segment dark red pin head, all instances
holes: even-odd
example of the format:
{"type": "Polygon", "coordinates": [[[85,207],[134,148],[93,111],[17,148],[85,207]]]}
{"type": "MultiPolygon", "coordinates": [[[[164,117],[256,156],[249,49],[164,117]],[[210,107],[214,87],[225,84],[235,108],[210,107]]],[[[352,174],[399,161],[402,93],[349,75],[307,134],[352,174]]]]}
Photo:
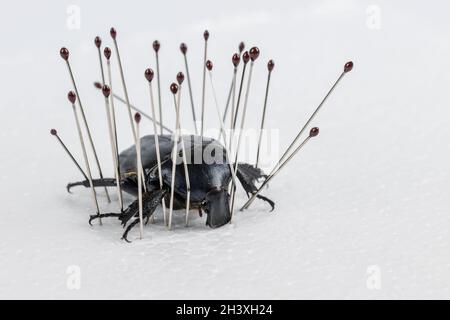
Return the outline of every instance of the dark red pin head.
{"type": "Polygon", "coordinates": [[[63,47],[60,50],[60,55],[63,59],[67,61],[69,57],[69,52],[67,48],[63,47]]]}
{"type": "Polygon", "coordinates": [[[135,112],[134,118],[136,123],[139,123],[141,120],[141,115],[138,111],[136,114],[135,112]]]}
{"type": "Polygon", "coordinates": [[[147,82],[152,82],[154,76],[154,72],[151,68],[147,68],[149,69],[146,69],[144,75],[145,73],[145,78],[149,81],[147,82]]]}
{"type": "Polygon", "coordinates": [[[176,83],[172,83],[170,86],[170,89],[173,94],[176,94],[178,91],[178,85],[176,83]]]}
{"type": "Polygon", "coordinates": [[[102,88],[102,92],[105,98],[108,98],[110,94],[111,90],[109,86],[108,85],[104,85],[102,88]]]}
{"type": "Polygon", "coordinates": [[[181,72],[179,72],[176,77],[178,84],[181,85],[183,83],[184,79],[184,74],[181,72]]]}
{"type": "Polygon", "coordinates": [[[271,72],[272,72],[272,71],[274,68],[275,64],[273,60],[269,60],[268,65],[267,63],[268,71],[271,72]]]}
{"type": "Polygon", "coordinates": [[[250,57],[252,61],[254,61],[258,58],[260,53],[259,48],[256,47],[252,47],[250,50],[250,57]]]}
{"type": "Polygon", "coordinates": [[[207,60],[206,64],[206,68],[210,71],[211,71],[213,67],[213,63],[209,60],[207,60]]]}
{"type": "Polygon", "coordinates": [[[68,96],[68,100],[73,104],[75,103],[76,99],[76,95],[73,91],[69,91],[68,96]]]}
{"type": "Polygon", "coordinates": [[[102,89],[102,84],[99,82],[94,82],[94,86],[98,89],[102,89]]]}
{"type": "Polygon", "coordinates": [[[310,134],[309,137],[316,137],[319,133],[319,129],[318,127],[314,127],[310,130],[310,134]]]}
{"type": "Polygon", "coordinates": [[[111,49],[109,47],[105,47],[104,52],[104,54],[107,60],[109,60],[111,56],[111,49]]]}
{"type": "Polygon", "coordinates": [[[236,67],[238,66],[240,62],[240,58],[239,54],[235,53],[232,58],[232,62],[235,68],[236,67]]]}
{"type": "Polygon", "coordinates": [[[208,30],[205,30],[203,36],[205,41],[207,41],[208,40],[210,35],[208,30]]]}
{"type": "Polygon", "coordinates": [[[94,42],[97,48],[100,48],[102,43],[102,41],[100,37],[98,36],[96,36],[94,42]]]}
{"type": "Polygon", "coordinates": [[[112,27],[110,30],[110,34],[113,39],[116,39],[117,33],[116,29],[112,27]]]}
{"type": "Polygon", "coordinates": [[[57,130],[55,129],[51,129],[50,131],[51,135],[52,135],[56,136],[57,134],[57,130]]]}
{"type": "Polygon", "coordinates": [[[344,72],[346,73],[350,72],[353,68],[353,63],[354,62],[350,61],[346,63],[344,67],[344,72]]]}
{"type": "Polygon", "coordinates": [[[249,55],[248,51],[245,51],[243,55],[243,60],[244,64],[247,64],[250,59],[250,55],[249,55]]]}
{"type": "Polygon", "coordinates": [[[239,47],[239,52],[242,53],[242,52],[245,48],[245,46],[244,42],[240,42],[239,47]]]}
{"type": "Polygon", "coordinates": [[[157,40],[156,39],[153,43],[153,48],[155,52],[158,52],[160,48],[160,42],[157,40]]]}
{"type": "Polygon", "coordinates": [[[187,45],[185,43],[181,43],[180,48],[181,52],[185,55],[187,51],[187,45]]]}

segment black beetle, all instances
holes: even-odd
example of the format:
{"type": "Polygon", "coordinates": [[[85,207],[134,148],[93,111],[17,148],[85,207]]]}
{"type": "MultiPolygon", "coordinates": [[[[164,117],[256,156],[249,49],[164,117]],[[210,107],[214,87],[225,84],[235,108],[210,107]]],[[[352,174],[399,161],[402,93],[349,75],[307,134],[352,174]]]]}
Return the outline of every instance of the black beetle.
{"type": "MultiPolygon", "coordinates": [[[[216,228],[224,225],[231,221],[228,187],[232,177],[227,156],[225,149],[220,142],[214,139],[196,136],[183,136],[188,160],[188,169],[191,185],[190,207],[199,210],[200,216],[203,210],[207,215],[206,225],[212,228],[216,228]],[[200,162],[196,164],[196,154],[199,150],[201,153],[200,162]],[[204,153],[209,154],[213,160],[205,158],[204,153]]],[[[170,193],[172,166],[171,153],[173,145],[172,137],[168,135],[158,135],[161,155],[161,171],[163,179],[163,188],[160,188],[154,135],[148,135],[141,138],[142,162],[146,178],[147,192],[143,194],[143,217],[147,222],[163,199],[168,203],[166,195],[170,193]]],[[[119,158],[121,177],[121,186],[124,191],[133,195],[137,195],[138,189],[136,175],[136,149],[134,145],[120,153],[119,158]]],[[[255,183],[267,177],[260,169],[249,164],[239,163],[237,167],[236,175],[247,195],[254,193],[257,189],[255,183]]],[[[136,217],[127,227],[122,238],[127,241],[127,235],[132,228],[139,223],[139,217],[138,200],[134,200],[123,213],[109,213],[90,216],[89,224],[96,218],[113,217],[118,217],[124,228],[131,218],[136,217]]],[[[186,197],[187,193],[183,165],[177,162],[176,171],[174,196],[174,209],[181,209],[185,208],[186,197]]],[[[94,187],[111,187],[116,186],[116,180],[111,178],[93,180],[94,187]]],[[[90,187],[89,180],[67,184],[67,188],[69,192],[72,187],[80,185],[90,187]]],[[[258,195],[258,198],[268,202],[274,210],[274,202],[263,196],[258,195]]]]}

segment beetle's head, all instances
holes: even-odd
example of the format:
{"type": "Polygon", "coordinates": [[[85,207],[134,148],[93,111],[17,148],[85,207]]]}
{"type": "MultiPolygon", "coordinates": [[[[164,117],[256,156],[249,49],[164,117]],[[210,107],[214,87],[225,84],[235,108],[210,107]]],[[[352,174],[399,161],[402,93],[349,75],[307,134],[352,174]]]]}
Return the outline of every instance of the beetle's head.
{"type": "Polygon", "coordinates": [[[231,221],[231,216],[229,204],[229,195],[227,191],[223,189],[213,189],[208,192],[202,204],[202,209],[207,213],[207,218],[206,225],[212,228],[217,228],[222,226],[226,224],[231,221]]]}

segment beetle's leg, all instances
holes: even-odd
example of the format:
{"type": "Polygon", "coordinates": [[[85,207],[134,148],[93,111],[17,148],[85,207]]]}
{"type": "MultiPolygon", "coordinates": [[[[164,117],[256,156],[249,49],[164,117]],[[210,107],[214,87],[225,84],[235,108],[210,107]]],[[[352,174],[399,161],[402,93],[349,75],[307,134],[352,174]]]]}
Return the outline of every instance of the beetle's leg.
{"type": "MultiPolygon", "coordinates": [[[[155,210],[161,201],[167,193],[167,189],[162,189],[149,193],[145,193],[143,196],[143,218],[148,220],[153,214],[155,210]]],[[[140,222],[140,218],[138,217],[130,223],[123,234],[122,239],[128,242],[131,242],[127,238],[129,231],[140,222]]],[[[134,214],[128,213],[125,217],[125,214],[123,218],[119,218],[124,226],[134,215],[138,214],[138,209],[134,214]]],[[[138,202],[137,199],[133,204],[138,202]]]]}
{"type": "Polygon", "coordinates": [[[139,221],[140,218],[138,218],[134,220],[127,228],[122,236],[122,239],[129,243],[130,243],[132,242],[127,239],[127,237],[129,232],[135,225],[139,223],[140,219],[139,221]]]}
{"type": "MultiPolygon", "coordinates": [[[[116,180],[113,178],[106,178],[102,179],[94,179],[92,180],[94,187],[115,187],[116,185],[116,180]]],[[[90,189],[90,185],[89,180],[83,180],[85,181],[81,181],[70,183],[68,183],[66,188],[69,193],[71,193],[71,188],[77,186],[83,186],[90,189]]]]}
{"type": "Polygon", "coordinates": [[[275,209],[275,205],[274,201],[273,201],[270,199],[264,196],[257,194],[259,195],[256,195],[257,198],[262,200],[268,202],[271,207],[271,212],[275,209]]]}
{"type": "Polygon", "coordinates": [[[111,217],[117,217],[122,221],[121,225],[125,226],[126,222],[123,222],[124,219],[128,219],[125,221],[128,221],[133,216],[138,214],[138,201],[136,200],[131,203],[122,213],[111,213],[101,214],[91,215],[89,221],[89,225],[94,220],[98,218],[111,217]]]}
{"type": "Polygon", "coordinates": [[[251,165],[246,163],[238,163],[237,170],[236,174],[242,185],[247,194],[252,193],[257,191],[258,189],[255,184],[255,183],[264,178],[264,180],[267,176],[262,170],[251,165]]]}
{"type": "Polygon", "coordinates": [[[89,223],[92,227],[92,221],[98,218],[115,217],[119,217],[123,214],[121,213],[108,213],[104,214],[101,214],[91,215],[89,221],[89,223]]]}
{"type": "MultiPolygon", "coordinates": [[[[244,189],[248,196],[252,194],[258,190],[255,184],[258,181],[267,177],[262,170],[253,166],[249,164],[243,163],[238,163],[238,169],[236,174],[244,189]]],[[[275,206],[274,202],[266,197],[261,195],[257,195],[257,199],[258,198],[264,201],[268,202],[271,207],[271,211],[273,211],[275,206]]]]}
{"type": "MultiPolygon", "coordinates": [[[[111,213],[96,215],[91,215],[91,217],[89,221],[90,224],[92,220],[99,218],[106,217],[118,217],[122,224],[124,228],[126,224],[133,216],[137,216],[139,213],[139,204],[138,200],[135,200],[125,209],[123,213],[111,213]]],[[[161,191],[155,193],[155,195],[147,193],[144,193],[143,197],[144,211],[146,210],[146,206],[150,203],[151,203],[153,197],[158,195],[161,191]]],[[[148,223],[148,218],[147,221],[148,223]]]]}
{"type": "MultiPolygon", "coordinates": [[[[139,213],[139,204],[138,200],[134,200],[136,201],[133,201],[119,218],[120,221],[122,226],[125,227],[126,223],[134,216],[138,215],[139,213]]],[[[144,196],[147,194],[144,194],[143,197],[144,200],[144,196]]]]}
{"type": "Polygon", "coordinates": [[[94,220],[98,218],[111,217],[117,217],[122,221],[121,225],[125,226],[127,220],[128,221],[133,216],[138,214],[138,201],[136,200],[131,203],[122,213],[111,213],[91,215],[89,221],[89,225],[94,220]],[[125,223],[123,220],[126,219],[125,223]]]}
{"type": "MultiPolygon", "coordinates": [[[[162,189],[151,192],[153,193],[148,192],[143,194],[143,209],[144,217],[146,212],[151,212],[149,215],[150,217],[151,215],[167,192],[165,189],[162,189]]],[[[139,204],[138,200],[134,200],[130,205],[125,211],[123,215],[119,219],[124,227],[133,216],[137,216],[139,213],[139,204]]]]}

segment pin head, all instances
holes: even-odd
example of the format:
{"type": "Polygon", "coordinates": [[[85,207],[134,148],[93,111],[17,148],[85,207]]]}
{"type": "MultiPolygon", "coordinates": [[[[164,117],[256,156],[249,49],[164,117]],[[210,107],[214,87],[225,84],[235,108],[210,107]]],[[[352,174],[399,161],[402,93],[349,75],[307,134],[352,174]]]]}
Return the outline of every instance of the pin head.
{"type": "Polygon", "coordinates": [[[160,48],[160,42],[157,40],[156,39],[153,43],[153,48],[155,52],[158,52],[160,48]]]}
{"type": "Polygon", "coordinates": [[[316,137],[319,133],[319,128],[317,127],[313,127],[310,131],[310,133],[309,137],[316,137]]]}
{"type": "Polygon", "coordinates": [[[354,62],[350,61],[346,63],[344,67],[344,72],[346,73],[350,72],[353,68],[353,63],[354,62]]]}
{"type": "Polygon", "coordinates": [[[250,59],[250,55],[249,55],[248,51],[245,51],[243,55],[243,60],[244,64],[247,64],[250,59]]]}
{"type": "Polygon", "coordinates": [[[252,61],[254,61],[258,58],[260,53],[259,48],[256,47],[252,47],[250,50],[250,57],[252,61]]]}
{"type": "Polygon", "coordinates": [[[96,36],[94,42],[97,48],[100,48],[102,43],[102,41],[100,37],[98,36],[96,36]]]}
{"type": "Polygon", "coordinates": [[[57,130],[55,129],[51,129],[50,131],[51,135],[56,136],[57,134],[57,130]]]}
{"type": "Polygon", "coordinates": [[[172,83],[170,86],[170,89],[173,94],[176,94],[178,91],[178,85],[176,83],[172,83]]]}
{"type": "Polygon", "coordinates": [[[209,35],[210,35],[208,30],[205,30],[203,36],[205,41],[207,41],[209,39],[209,35]]]}
{"type": "Polygon", "coordinates": [[[213,63],[209,60],[207,60],[206,64],[206,68],[210,71],[211,71],[213,67],[213,63]]]}
{"type": "Polygon", "coordinates": [[[99,82],[94,82],[94,86],[98,89],[102,89],[102,84],[99,82]]]}
{"type": "Polygon", "coordinates": [[[68,96],[68,100],[73,104],[75,103],[76,99],[76,95],[73,91],[69,91],[68,96]]]}
{"type": "Polygon", "coordinates": [[[148,81],[148,82],[152,82],[154,76],[154,72],[151,68],[147,68],[144,73],[145,77],[148,81]]]}
{"type": "Polygon", "coordinates": [[[109,60],[111,56],[111,49],[109,47],[105,47],[104,52],[104,54],[107,60],[109,60]]]}
{"type": "Polygon", "coordinates": [[[238,66],[240,62],[240,58],[239,54],[235,53],[232,58],[232,62],[235,68],[236,67],[238,66]]]}
{"type": "Polygon", "coordinates": [[[181,43],[180,48],[181,52],[185,55],[187,51],[187,45],[185,43],[181,43]]]}
{"type": "Polygon", "coordinates": [[[104,85],[102,88],[102,92],[105,98],[108,98],[110,94],[111,90],[109,86],[108,85],[104,85]]]}
{"type": "Polygon", "coordinates": [[[239,47],[239,52],[242,53],[242,52],[245,48],[245,46],[244,42],[240,42],[239,47]]]}
{"type": "Polygon", "coordinates": [[[136,112],[134,116],[135,122],[138,123],[141,121],[141,114],[138,112],[136,112]]]}
{"type": "Polygon", "coordinates": [[[269,60],[268,65],[267,63],[268,71],[271,72],[272,72],[273,68],[274,68],[275,64],[273,60],[269,60]]]}
{"type": "Polygon", "coordinates": [[[184,74],[181,72],[179,72],[176,77],[178,83],[181,87],[182,82],[183,84],[184,78],[184,74]]]}
{"type": "Polygon", "coordinates": [[[67,61],[69,57],[69,52],[67,48],[63,47],[60,50],[60,55],[63,59],[67,61]]]}
{"type": "Polygon", "coordinates": [[[114,39],[115,41],[117,34],[117,33],[116,29],[112,27],[110,30],[110,34],[113,40],[114,39]]]}

